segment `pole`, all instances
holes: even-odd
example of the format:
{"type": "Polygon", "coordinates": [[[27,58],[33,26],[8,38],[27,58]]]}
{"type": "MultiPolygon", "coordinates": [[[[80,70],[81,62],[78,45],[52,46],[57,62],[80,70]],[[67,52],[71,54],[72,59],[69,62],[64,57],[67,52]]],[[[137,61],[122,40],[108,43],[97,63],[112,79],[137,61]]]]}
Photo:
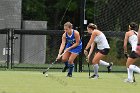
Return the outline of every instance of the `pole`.
{"type": "MultiPolygon", "coordinates": [[[[20,47],[19,45],[20,49],[19,59],[19,63],[22,63],[23,51],[23,36],[24,35],[20,34],[20,47]]],[[[21,8],[21,29],[23,29],[23,18],[22,13],[23,15],[22,11],[23,12],[21,8]]],[[[21,6],[23,6],[23,0],[21,3],[21,6]]]]}
{"type": "MultiPolygon", "coordinates": [[[[86,0],[81,0],[80,14],[80,36],[83,37],[84,30],[84,26],[85,12],[85,4],[86,0]]],[[[83,61],[83,56],[84,52],[83,54],[83,49],[82,47],[82,51],[79,56],[79,72],[82,72],[83,71],[82,67],[83,63],[82,59],[83,61]]],[[[82,41],[83,43],[83,40],[82,41]]]]}
{"type": "Polygon", "coordinates": [[[7,36],[6,43],[6,47],[7,51],[6,49],[7,53],[6,56],[7,54],[7,61],[6,59],[7,63],[7,69],[9,69],[10,57],[10,36],[9,29],[7,29],[7,36]]]}
{"type": "Polygon", "coordinates": [[[14,51],[13,51],[14,49],[13,45],[14,47],[14,29],[11,29],[11,70],[13,68],[13,64],[14,60],[13,61],[14,57],[14,51]]]}

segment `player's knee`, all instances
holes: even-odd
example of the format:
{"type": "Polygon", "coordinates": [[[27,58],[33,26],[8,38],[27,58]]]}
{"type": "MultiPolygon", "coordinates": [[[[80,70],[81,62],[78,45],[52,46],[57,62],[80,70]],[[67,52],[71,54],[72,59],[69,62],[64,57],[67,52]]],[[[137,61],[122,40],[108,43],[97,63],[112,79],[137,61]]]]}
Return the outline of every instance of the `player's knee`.
{"type": "Polygon", "coordinates": [[[92,61],[93,66],[94,65],[100,63],[97,61],[92,61]]]}
{"type": "Polygon", "coordinates": [[[134,70],[132,69],[136,66],[134,65],[129,65],[129,69],[132,70],[134,70]]]}
{"type": "Polygon", "coordinates": [[[126,66],[128,69],[131,64],[128,62],[126,62],[126,66]]]}
{"type": "Polygon", "coordinates": [[[65,58],[62,58],[62,62],[65,62],[69,60],[65,58]]]}
{"type": "Polygon", "coordinates": [[[68,60],[69,64],[74,64],[74,62],[73,61],[69,61],[68,60]]]}

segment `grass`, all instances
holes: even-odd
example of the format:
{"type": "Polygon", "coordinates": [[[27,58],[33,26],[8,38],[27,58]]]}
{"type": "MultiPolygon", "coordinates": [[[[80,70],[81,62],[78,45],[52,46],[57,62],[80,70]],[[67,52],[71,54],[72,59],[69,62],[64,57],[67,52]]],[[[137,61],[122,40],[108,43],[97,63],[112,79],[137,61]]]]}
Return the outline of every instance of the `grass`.
{"type": "Polygon", "coordinates": [[[127,74],[125,73],[99,73],[100,77],[100,78],[96,80],[90,79],[88,77],[88,73],[86,72],[78,73],[74,72],[73,75],[73,77],[71,78],[66,77],[66,74],[68,73],[55,72],[51,72],[47,73],[50,75],[47,77],[45,77],[41,72],[35,71],[37,72],[29,71],[0,71],[0,93],[139,93],[140,81],[140,75],[137,74],[135,75],[137,83],[125,83],[122,81],[126,78],[127,74]]]}

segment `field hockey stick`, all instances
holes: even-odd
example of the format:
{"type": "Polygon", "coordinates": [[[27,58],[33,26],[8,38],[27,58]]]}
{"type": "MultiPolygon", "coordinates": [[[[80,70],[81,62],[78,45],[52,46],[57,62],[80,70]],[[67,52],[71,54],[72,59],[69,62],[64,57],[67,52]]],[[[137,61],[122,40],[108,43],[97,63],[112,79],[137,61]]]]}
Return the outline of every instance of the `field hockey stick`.
{"type": "Polygon", "coordinates": [[[134,72],[133,73],[133,82],[136,82],[134,72]]]}
{"type": "MultiPolygon", "coordinates": [[[[51,63],[49,67],[44,71],[43,72],[44,75],[47,71],[48,73],[48,71],[53,65],[54,64],[59,60],[56,59],[55,61],[51,63]]],[[[66,50],[64,53],[59,56],[61,57],[65,54],[66,50]]]]}
{"type": "Polygon", "coordinates": [[[130,55],[126,52],[125,54],[124,52],[125,57],[128,58],[129,56],[130,55]]]}
{"type": "Polygon", "coordinates": [[[90,65],[88,61],[88,58],[86,56],[86,60],[88,64],[88,67],[89,77],[90,79],[90,65]]]}

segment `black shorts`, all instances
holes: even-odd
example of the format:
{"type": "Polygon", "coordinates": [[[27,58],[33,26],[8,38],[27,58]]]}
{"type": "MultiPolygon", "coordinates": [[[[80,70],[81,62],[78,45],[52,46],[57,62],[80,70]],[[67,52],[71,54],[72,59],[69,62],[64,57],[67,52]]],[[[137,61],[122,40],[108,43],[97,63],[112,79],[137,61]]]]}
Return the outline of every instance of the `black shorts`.
{"type": "Polygon", "coordinates": [[[139,55],[134,52],[136,51],[132,51],[129,56],[130,58],[134,59],[140,57],[139,55]]]}
{"type": "Polygon", "coordinates": [[[101,54],[106,55],[108,54],[110,49],[108,48],[106,48],[101,50],[97,49],[96,53],[100,52],[101,54]]]}

